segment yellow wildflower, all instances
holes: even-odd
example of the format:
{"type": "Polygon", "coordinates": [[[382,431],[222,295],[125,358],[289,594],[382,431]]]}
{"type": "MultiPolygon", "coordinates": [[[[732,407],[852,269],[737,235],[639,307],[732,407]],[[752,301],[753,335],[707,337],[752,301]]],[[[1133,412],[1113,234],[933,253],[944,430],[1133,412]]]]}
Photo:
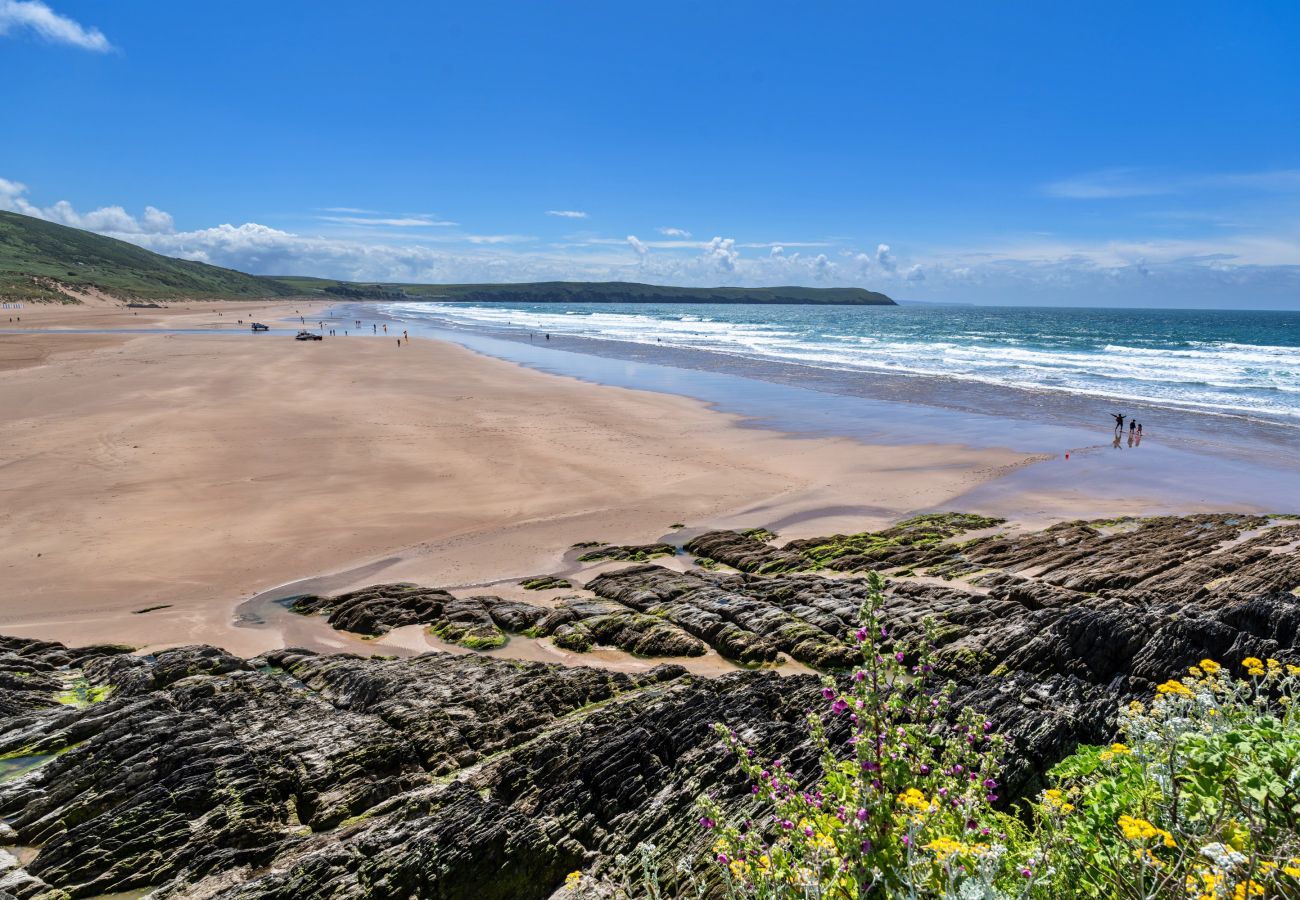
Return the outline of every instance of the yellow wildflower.
{"type": "Polygon", "coordinates": [[[1269,657],[1266,661],[1266,665],[1269,670],[1272,671],[1280,669],[1281,665],[1277,660],[1269,657]]]}
{"type": "Polygon", "coordinates": [[[1131,749],[1126,745],[1122,743],[1113,743],[1108,750],[1102,751],[1100,755],[1101,761],[1108,761],[1117,756],[1126,755],[1131,755],[1131,749]]]}
{"type": "Polygon", "coordinates": [[[897,797],[898,801],[902,804],[916,809],[925,811],[929,809],[930,803],[918,789],[914,788],[909,788],[897,797]]]}
{"type": "Polygon", "coordinates": [[[1283,868],[1282,871],[1291,878],[1300,879],[1300,859],[1296,859],[1292,858],[1283,868]]]}
{"type": "Polygon", "coordinates": [[[1300,675],[1300,666],[1293,665],[1288,663],[1285,667],[1288,674],[1293,675],[1300,675]]]}
{"type": "Polygon", "coordinates": [[[1171,679],[1157,687],[1157,692],[1163,695],[1167,695],[1171,694],[1181,696],[1186,696],[1191,697],[1193,693],[1190,688],[1178,681],[1171,679]]]}
{"type": "Polygon", "coordinates": [[[944,861],[954,854],[961,854],[967,851],[966,845],[948,836],[941,836],[926,844],[924,848],[933,851],[940,861],[944,861]]]}
{"type": "Polygon", "coordinates": [[[1203,671],[1200,667],[1196,666],[1191,666],[1188,671],[1190,675],[1199,678],[1204,675],[1203,671]]]}
{"type": "Polygon", "coordinates": [[[748,879],[751,869],[758,875],[766,874],[770,866],[770,859],[767,854],[763,854],[751,863],[745,860],[732,860],[729,865],[729,869],[734,877],[738,879],[748,879]]]}
{"type": "Polygon", "coordinates": [[[566,876],[565,881],[565,886],[570,889],[576,889],[581,881],[581,871],[573,871],[566,876]]]}
{"type": "Polygon", "coordinates": [[[1222,665],[1211,659],[1204,659],[1200,661],[1199,666],[1207,675],[1216,675],[1220,670],[1222,665]]]}
{"type": "Polygon", "coordinates": [[[1074,811],[1075,807],[1071,804],[1065,801],[1062,791],[1055,789],[1048,789],[1043,792],[1042,801],[1043,805],[1062,814],[1067,814],[1074,811]]]}
{"type": "Polygon", "coordinates": [[[1196,874],[1188,875],[1185,880],[1185,888],[1189,897],[1195,895],[1195,900],[1217,900],[1219,893],[1218,888],[1221,878],[1213,872],[1205,869],[1198,869],[1196,874]]]}
{"type": "Polygon", "coordinates": [[[1238,883],[1235,888],[1233,896],[1234,900],[1247,900],[1248,897],[1262,897],[1265,893],[1265,889],[1260,883],[1251,879],[1244,883],[1238,883]]]}
{"type": "Polygon", "coordinates": [[[1169,832],[1158,828],[1147,820],[1126,815],[1120,815],[1118,822],[1119,826],[1125,838],[1131,841],[1138,841],[1143,842],[1153,839],[1159,839],[1165,847],[1175,847],[1175,843],[1169,832]]]}

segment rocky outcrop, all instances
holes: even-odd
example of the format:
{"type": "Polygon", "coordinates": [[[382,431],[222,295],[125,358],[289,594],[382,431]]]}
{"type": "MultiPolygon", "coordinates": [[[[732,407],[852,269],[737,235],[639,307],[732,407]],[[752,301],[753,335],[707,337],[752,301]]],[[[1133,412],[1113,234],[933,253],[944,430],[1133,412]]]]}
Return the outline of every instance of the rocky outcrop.
{"type": "Polygon", "coordinates": [[[571,590],[573,586],[569,580],[556,576],[538,576],[518,583],[527,590],[571,590]]]}
{"type": "MultiPolygon", "coordinates": [[[[74,650],[55,644],[0,637],[0,833],[0,892],[22,898],[81,897],[150,887],[158,898],[549,897],[575,867],[598,872],[646,839],[670,855],[707,848],[690,808],[706,788],[738,810],[749,796],[708,726],[726,722],[764,755],[781,756],[793,772],[814,773],[803,715],[819,703],[819,677],[752,670],[704,680],[672,664],[631,675],[469,654],[390,659],[281,649],[247,661],[210,647],[176,648],[142,658],[108,646],[74,650]],[[11,844],[39,848],[35,859],[22,867],[3,851],[11,844]]],[[[941,671],[955,681],[955,705],[982,709],[1012,739],[1004,796],[1033,790],[1046,769],[1080,743],[1109,740],[1119,707],[1207,655],[1232,666],[1249,655],[1300,663],[1300,525],[1257,517],[1199,516],[1105,523],[1070,523],[1037,533],[941,537],[927,526],[896,533],[893,559],[919,576],[891,576],[882,615],[892,639],[909,640],[934,623],[941,671]]],[[[769,575],[672,570],[650,563],[592,577],[589,597],[560,598],[552,608],[405,586],[322,599],[317,609],[350,622],[415,621],[478,636],[490,627],[549,634],[553,640],[684,655],[709,645],[737,662],[771,662],[783,654],[828,671],[852,665],[855,651],[847,639],[868,589],[864,577],[801,571],[769,575]]]]}
{"type": "MultiPolygon", "coordinates": [[[[42,736],[47,760],[27,773],[0,781],[0,814],[12,825],[9,840],[41,850],[21,872],[24,897],[52,886],[79,897],[153,886],[161,897],[546,897],[570,870],[629,848],[646,835],[688,837],[693,786],[728,768],[707,725],[725,720],[773,734],[780,746],[796,746],[799,735],[789,729],[814,689],[810,678],[792,693],[768,680],[692,681],[679,667],[665,666],[640,676],[438,653],[405,660],[365,659],[288,650],[249,660],[235,671],[197,673],[150,688],[134,666],[121,668],[108,700],[82,707],[57,707],[0,720],[0,758],[42,736]]],[[[173,673],[195,661],[221,658],[209,648],[183,648],[139,665],[167,664],[173,673]]]]}
{"type": "Polygon", "coordinates": [[[391,628],[415,624],[427,626],[437,636],[470,649],[481,650],[501,647],[506,641],[506,632],[522,632],[531,629],[545,614],[545,609],[516,601],[506,601],[494,596],[476,596],[457,598],[446,591],[407,584],[380,584],[332,597],[310,595],[294,599],[291,610],[304,615],[323,613],[332,627],[372,636],[386,634],[391,628]]]}
{"type": "Polygon", "coordinates": [[[618,561],[644,562],[654,558],[675,556],[678,551],[674,545],[665,543],[657,543],[645,545],[603,545],[587,551],[578,557],[579,562],[618,561]]]}
{"type": "Polygon", "coordinates": [[[701,557],[724,563],[740,571],[764,574],[770,574],[803,569],[809,567],[807,561],[797,553],[773,547],[751,534],[728,531],[711,531],[695,537],[684,546],[686,550],[701,557]]]}
{"type": "Polygon", "coordinates": [[[1002,519],[959,513],[937,513],[917,516],[881,531],[789,541],[782,549],[771,545],[776,536],[766,529],[750,529],[742,532],[714,531],[696,537],[686,545],[686,549],[702,557],[724,563],[742,572],[761,574],[775,574],[824,568],[844,572],[898,568],[918,563],[928,558],[933,548],[964,533],[994,527],[1003,523],[1002,519]]]}
{"type": "Polygon", "coordinates": [[[384,634],[393,628],[415,624],[429,624],[438,620],[446,603],[453,601],[454,597],[444,591],[404,583],[374,585],[355,591],[334,596],[309,595],[295,599],[290,607],[293,611],[303,615],[324,614],[332,627],[360,634],[376,636],[384,634]]]}
{"type": "Polygon", "coordinates": [[[551,636],[558,646],[581,652],[589,650],[593,644],[612,646],[634,654],[649,657],[700,656],[707,652],[708,645],[662,617],[637,612],[619,603],[579,598],[567,598],[559,601],[556,608],[539,621],[533,633],[551,636]]]}

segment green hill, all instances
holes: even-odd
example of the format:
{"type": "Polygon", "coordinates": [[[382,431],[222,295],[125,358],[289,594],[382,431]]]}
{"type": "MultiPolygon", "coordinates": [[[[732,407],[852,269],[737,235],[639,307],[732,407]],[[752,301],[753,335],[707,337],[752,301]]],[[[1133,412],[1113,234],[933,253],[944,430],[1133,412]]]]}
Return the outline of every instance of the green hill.
{"type": "Polygon", "coordinates": [[[59,289],[60,284],[75,289],[94,288],[121,299],[258,299],[296,295],[296,290],[277,281],[203,263],[170,258],[112,238],[15,213],[0,211],[0,297],[13,300],[69,302],[73,299],[59,289]]]}
{"type": "Polygon", "coordinates": [[[439,285],[433,284],[359,283],[296,276],[276,277],[256,276],[203,263],[166,257],[121,240],[15,213],[0,211],[0,299],[46,302],[77,302],[66,290],[95,289],[124,300],[211,299],[257,299],[296,296],[317,296],[327,299],[387,300],[396,299],[482,302],[495,301],[564,303],[599,302],[648,303],[772,303],[851,305],[895,305],[887,295],[859,288],[814,288],[791,286],[763,288],[687,288],[623,282],[561,282],[439,285]]]}
{"type": "Polygon", "coordinates": [[[354,299],[467,301],[474,302],[506,301],[540,303],[717,303],[861,305],[897,305],[885,294],[858,288],[815,288],[792,286],[757,288],[714,287],[698,288],[663,286],[626,282],[552,282],[505,284],[462,284],[456,285],[377,283],[357,283],[292,276],[276,276],[279,282],[294,287],[300,294],[345,297],[354,299]]]}

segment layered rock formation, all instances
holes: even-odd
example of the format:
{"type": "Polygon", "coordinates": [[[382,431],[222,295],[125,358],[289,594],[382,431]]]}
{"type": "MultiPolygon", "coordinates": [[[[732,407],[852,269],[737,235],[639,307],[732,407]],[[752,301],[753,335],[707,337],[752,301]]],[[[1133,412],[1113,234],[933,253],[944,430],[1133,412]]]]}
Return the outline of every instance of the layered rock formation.
{"type": "MultiPolygon", "coordinates": [[[[704,680],[668,664],[636,676],[478,655],[431,654],[400,660],[286,650],[243,661],[213,648],[191,647],[139,658],[112,647],[71,650],[56,644],[0,638],[0,896],[56,898],[153,887],[160,898],[547,897],[574,867],[600,873],[644,839],[671,855],[704,847],[690,805],[705,788],[736,805],[748,797],[707,725],[729,723],[762,752],[785,758],[794,771],[812,772],[802,716],[818,704],[818,677],[752,670],[704,680]],[[4,844],[39,848],[25,867],[3,854],[4,844]]],[[[1035,789],[1041,772],[1079,743],[1107,741],[1119,706],[1207,655],[1231,665],[1250,655],[1300,662],[1300,522],[1238,516],[1192,517],[1061,525],[1038,533],[969,533],[991,527],[975,518],[918,519],[892,530],[772,547],[763,534],[715,533],[697,538],[694,552],[757,572],[773,561],[792,570],[769,576],[633,565],[592,577],[583,593],[538,605],[408,586],[382,586],[333,598],[303,598],[299,607],[363,634],[416,623],[463,635],[532,631],[560,643],[602,642],[634,652],[688,654],[710,647],[739,663],[773,662],[786,656],[831,671],[853,664],[847,636],[866,592],[865,579],[845,572],[882,565],[892,570],[884,614],[893,635],[914,637],[929,618],[937,625],[942,670],[957,682],[957,704],[982,708],[1013,741],[1005,795],[1035,789]]]]}

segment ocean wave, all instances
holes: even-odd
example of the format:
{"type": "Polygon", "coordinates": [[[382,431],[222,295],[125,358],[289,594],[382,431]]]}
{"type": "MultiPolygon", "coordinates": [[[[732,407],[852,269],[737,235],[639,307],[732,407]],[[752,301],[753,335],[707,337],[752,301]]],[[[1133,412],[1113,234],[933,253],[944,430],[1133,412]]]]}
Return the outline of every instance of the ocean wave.
{"type": "MultiPolygon", "coordinates": [[[[542,331],[643,344],[663,344],[722,354],[839,370],[942,377],[1014,388],[1083,394],[1109,400],[1168,404],[1172,406],[1300,419],[1300,347],[1269,341],[1253,342],[1190,338],[1165,325],[1161,333],[1129,333],[1123,341],[1107,340],[1101,330],[1084,328],[1067,314],[1041,311],[1026,317],[1022,330],[956,321],[958,327],[936,328],[937,315],[888,318],[829,310],[755,310],[751,308],[717,308],[706,313],[683,313],[680,308],[651,311],[598,308],[554,310],[512,306],[474,306],[416,303],[390,305],[394,313],[419,317],[433,314],[461,324],[484,328],[542,331]]],[[[971,313],[972,322],[985,322],[991,313],[971,313]]]]}

